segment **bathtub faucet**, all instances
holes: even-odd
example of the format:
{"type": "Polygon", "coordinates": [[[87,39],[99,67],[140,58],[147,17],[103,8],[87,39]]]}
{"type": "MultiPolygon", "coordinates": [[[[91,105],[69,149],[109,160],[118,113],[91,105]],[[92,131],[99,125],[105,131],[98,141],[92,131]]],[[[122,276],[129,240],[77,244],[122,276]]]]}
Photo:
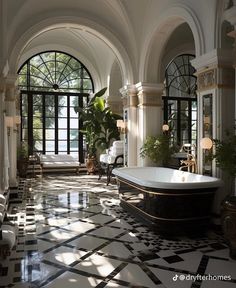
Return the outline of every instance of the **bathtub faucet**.
{"type": "Polygon", "coordinates": [[[191,144],[184,144],[182,148],[182,152],[183,151],[187,152],[187,159],[185,160],[181,160],[180,163],[182,165],[184,165],[179,168],[179,170],[184,170],[182,169],[187,168],[187,171],[190,172],[195,173],[197,172],[196,157],[195,158],[196,153],[196,149],[195,145],[191,144]]]}

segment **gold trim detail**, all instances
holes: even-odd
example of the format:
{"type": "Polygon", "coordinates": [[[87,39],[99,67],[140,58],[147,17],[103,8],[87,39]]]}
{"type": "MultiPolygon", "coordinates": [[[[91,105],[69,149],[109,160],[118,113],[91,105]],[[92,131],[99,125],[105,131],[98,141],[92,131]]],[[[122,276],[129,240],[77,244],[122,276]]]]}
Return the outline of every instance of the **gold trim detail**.
{"type": "MultiPolygon", "coordinates": [[[[184,196],[199,195],[195,193],[176,193],[172,194],[174,193],[157,192],[146,190],[140,187],[136,186],[133,184],[131,184],[131,183],[119,178],[119,175],[118,177],[118,181],[122,182],[128,185],[137,189],[146,193],[157,195],[175,196],[184,196]]],[[[204,195],[209,194],[213,194],[216,192],[200,192],[199,194],[204,195]]]]}

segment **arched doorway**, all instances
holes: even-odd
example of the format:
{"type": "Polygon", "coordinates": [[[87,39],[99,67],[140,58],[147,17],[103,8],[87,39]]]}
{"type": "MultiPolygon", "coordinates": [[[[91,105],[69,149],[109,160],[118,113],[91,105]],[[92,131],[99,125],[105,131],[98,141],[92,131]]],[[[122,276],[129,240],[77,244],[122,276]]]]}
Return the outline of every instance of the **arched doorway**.
{"type": "Polygon", "coordinates": [[[18,72],[19,76],[19,87],[21,91],[21,141],[28,143],[30,153],[38,152],[45,154],[70,154],[79,158],[79,162],[84,162],[84,154],[83,135],[79,131],[82,125],[79,115],[73,110],[75,106],[83,107],[83,104],[87,101],[89,93],[93,92],[94,88],[92,79],[89,72],[81,62],[70,55],[59,51],[50,51],[38,54],[27,60],[21,67],[18,72]]]}

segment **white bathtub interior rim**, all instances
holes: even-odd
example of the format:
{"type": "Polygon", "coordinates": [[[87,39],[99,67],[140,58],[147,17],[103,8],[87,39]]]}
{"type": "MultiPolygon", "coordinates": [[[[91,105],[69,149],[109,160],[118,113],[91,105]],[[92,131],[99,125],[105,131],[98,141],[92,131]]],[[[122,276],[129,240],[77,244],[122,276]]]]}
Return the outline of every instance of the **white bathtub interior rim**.
{"type": "Polygon", "coordinates": [[[223,185],[223,181],[218,178],[182,171],[169,168],[157,167],[123,167],[121,168],[117,168],[112,171],[113,174],[129,181],[145,187],[155,188],[170,189],[186,189],[215,188],[219,187],[223,185]]]}

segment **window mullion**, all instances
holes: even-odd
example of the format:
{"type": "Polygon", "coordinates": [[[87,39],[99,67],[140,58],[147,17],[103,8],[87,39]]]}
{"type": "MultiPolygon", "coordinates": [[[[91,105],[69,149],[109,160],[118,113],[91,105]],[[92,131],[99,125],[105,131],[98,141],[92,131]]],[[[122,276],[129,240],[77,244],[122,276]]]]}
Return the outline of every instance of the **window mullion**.
{"type": "Polygon", "coordinates": [[[67,95],[67,154],[70,154],[70,97],[71,96],[67,95]]]}
{"type": "Polygon", "coordinates": [[[28,126],[28,140],[29,150],[29,154],[32,154],[33,150],[33,99],[33,95],[34,94],[30,93],[28,95],[28,126]]]}
{"type": "MultiPolygon", "coordinates": [[[[78,139],[79,143],[78,142],[79,152],[79,160],[82,164],[84,162],[83,145],[83,135],[80,131],[82,129],[83,123],[82,118],[81,120],[78,113],[79,128],[79,135],[78,139]]],[[[83,97],[85,97],[81,95],[77,96],[79,97],[79,107],[83,108],[83,97]]]]}
{"type": "Polygon", "coordinates": [[[46,152],[46,113],[45,108],[46,110],[45,105],[45,94],[42,94],[42,106],[43,104],[42,109],[42,114],[43,124],[42,122],[43,126],[42,124],[43,128],[43,154],[47,153],[46,152]]]}
{"type": "Polygon", "coordinates": [[[58,96],[57,94],[55,95],[54,93],[55,112],[55,154],[58,154],[58,96]]]}

